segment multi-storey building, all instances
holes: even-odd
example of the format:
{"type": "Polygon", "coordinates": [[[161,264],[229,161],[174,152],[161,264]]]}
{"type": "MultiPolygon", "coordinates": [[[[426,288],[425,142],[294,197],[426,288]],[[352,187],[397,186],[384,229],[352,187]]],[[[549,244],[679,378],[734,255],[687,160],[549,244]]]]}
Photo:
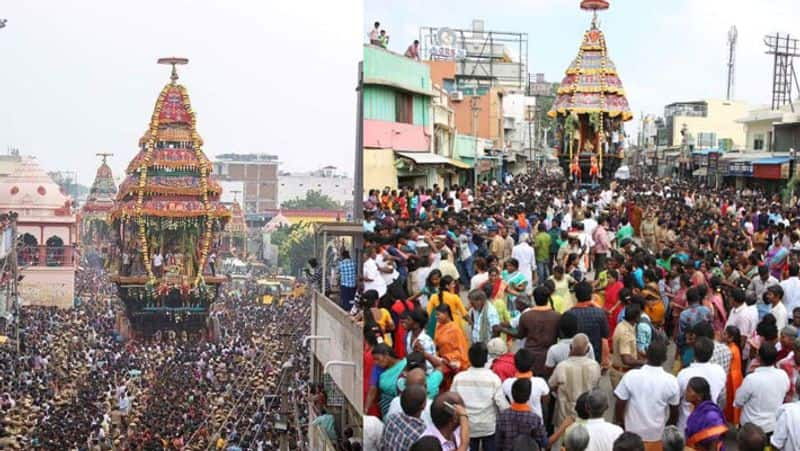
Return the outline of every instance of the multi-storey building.
{"type": "Polygon", "coordinates": [[[747,104],[734,101],[708,99],[703,100],[684,102],[676,102],[665,106],[664,113],[664,128],[659,135],[663,135],[667,146],[680,146],[683,139],[681,132],[686,124],[686,129],[692,138],[689,144],[695,149],[732,148],[743,148],[745,144],[745,130],[743,124],[738,120],[746,115],[748,110],[747,104]]]}
{"type": "Polygon", "coordinates": [[[280,172],[278,178],[279,184],[278,195],[278,202],[281,206],[289,200],[306,198],[308,191],[318,191],[331,198],[343,207],[351,205],[353,201],[353,179],[333,166],[327,166],[311,172],[280,172]]]}
{"type": "Polygon", "coordinates": [[[213,163],[215,175],[222,181],[242,182],[244,190],[242,203],[246,217],[250,220],[259,221],[269,219],[264,217],[268,211],[277,209],[279,205],[278,200],[279,191],[278,182],[278,156],[261,153],[242,154],[230,153],[218,155],[213,163]]]}

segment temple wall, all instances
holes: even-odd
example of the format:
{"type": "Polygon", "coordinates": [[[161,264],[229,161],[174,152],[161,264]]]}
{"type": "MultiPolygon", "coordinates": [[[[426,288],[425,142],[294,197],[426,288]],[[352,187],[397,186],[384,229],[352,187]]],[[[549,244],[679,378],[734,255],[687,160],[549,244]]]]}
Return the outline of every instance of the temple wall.
{"type": "Polygon", "coordinates": [[[24,305],[37,305],[56,306],[60,308],[72,308],[75,295],[75,269],[71,267],[28,267],[23,270],[24,279],[19,284],[20,302],[24,305]]]}

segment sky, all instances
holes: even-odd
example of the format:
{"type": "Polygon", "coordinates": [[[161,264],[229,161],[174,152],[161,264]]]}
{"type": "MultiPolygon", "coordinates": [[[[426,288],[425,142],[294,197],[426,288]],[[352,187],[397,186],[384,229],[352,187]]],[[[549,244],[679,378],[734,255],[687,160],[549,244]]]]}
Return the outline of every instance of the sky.
{"type": "Polygon", "coordinates": [[[207,156],[231,152],[277,154],[282,162],[281,170],[299,171],[334,165],[352,175],[354,171],[357,66],[361,53],[362,2],[358,0],[315,1],[311,0],[142,0],[122,2],[102,0],[3,0],[0,4],[0,17],[9,21],[0,31],[0,154],[14,146],[24,155],[34,155],[47,170],[77,171],[79,182],[90,185],[99,164],[98,152],[113,152],[109,162],[118,177],[136,153],[138,140],[147,128],[157,95],[169,79],[170,67],[155,64],[158,57],[177,56],[189,58],[189,65],[179,67],[180,83],[187,87],[207,156]]]}
{"type": "MultiPolygon", "coordinates": [[[[598,13],[608,48],[608,55],[616,65],[632,110],[638,118],[627,126],[628,134],[636,133],[641,113],[663,115],[663,107],[672,102],[725,97],[727,78],[727,32],[733,24],[738,30],[734,94],[733,99],[756,105],[769,104],[771,100],[772,56],[764,54],[763,35],[789,32],[800,39],[800,11],[795,0],[612,0],[610,9],[598,13]]],[[[362,33],[365,39],[374,21],[379,21],[390,36],[390,49],[403,52],[414,39],[419,39],[420,26],[471,29],[472,19],[484,19],[484,30],[528,33],[529,73],[545,73],[546,80],[560,82],[568,65],[577,54],[581,39],[591,22],[591,13],[580,10],[578,0],[468,0],[431,2],[427,0],[366,0],[362,33]]],[[[800,71],[800,57],[796,63],[800,71]]]]}

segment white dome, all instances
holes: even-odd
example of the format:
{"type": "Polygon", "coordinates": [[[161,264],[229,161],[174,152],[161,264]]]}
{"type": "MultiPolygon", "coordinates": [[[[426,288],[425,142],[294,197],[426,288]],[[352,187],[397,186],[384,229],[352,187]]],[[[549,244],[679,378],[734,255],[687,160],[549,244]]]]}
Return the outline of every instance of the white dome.
{"type": "Polygon", "coordinates": [[[30,209],[59,209],[64,207],[67,203],[71,202],[71,198],[61,192],[60,188],[42,168],[34,157],[21,157],[13,166],[13,168],[6,177],[0,177],[0,209],[18,209],[22,207],[30,209]]]}

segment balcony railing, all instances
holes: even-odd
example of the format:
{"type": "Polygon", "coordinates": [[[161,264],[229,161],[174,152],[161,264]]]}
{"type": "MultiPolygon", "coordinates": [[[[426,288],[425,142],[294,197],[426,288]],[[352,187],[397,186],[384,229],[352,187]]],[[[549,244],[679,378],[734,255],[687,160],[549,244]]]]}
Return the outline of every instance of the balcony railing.
{"type": "Polygon", "coordinates": [[[75,264],[76,252],[74,246],[41,246],[25,246],[18,248],[17,252],[18,258],[18,263],[20,266],[49,267],[72,266],[75,264]]]}

